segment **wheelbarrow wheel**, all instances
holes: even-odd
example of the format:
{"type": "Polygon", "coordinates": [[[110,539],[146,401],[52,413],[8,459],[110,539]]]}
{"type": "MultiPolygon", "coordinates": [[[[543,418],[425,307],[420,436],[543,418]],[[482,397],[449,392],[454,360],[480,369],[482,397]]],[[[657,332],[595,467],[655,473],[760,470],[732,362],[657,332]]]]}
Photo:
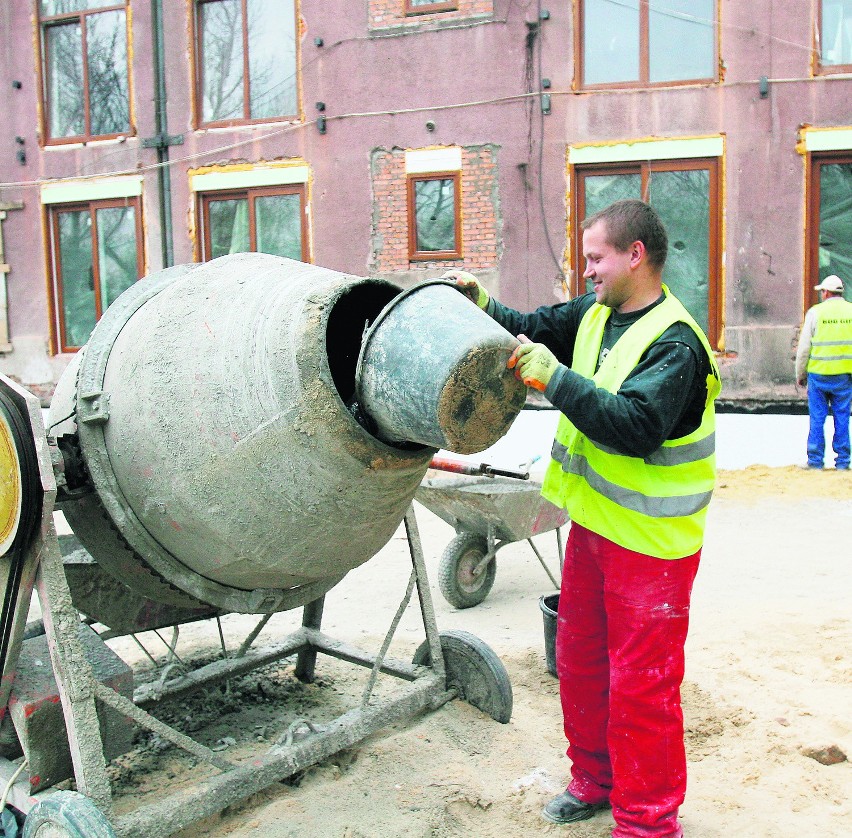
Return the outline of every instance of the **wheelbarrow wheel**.
{"type": "MultiPolygon", "coordinates": [[[[459,630],[451,630],[439,633],[446,671],[446,689],[456,691],[458,697],[490,716],[496,721],[504,724],[510,722],[513,706],[513,694],[510,680],[503,663],[492,649],[475,635],[459,630]]],[[[413,658],[413,664],[431,666],[431,656],[427,640],[418,648],[413,658]]]]}
{"type": "Polygon", "coordinates": [[[479,604],[486,598],[494,583],[496,575],[496,558],[492,558],[479,572],[475,573],[476,568],[488,552],[487,540],[473,532],[460,532],[446,547],[440,561],[438,579],[440,589],[446,601],[458,609],[465,609],[479,604]]]}
{"type": "Polygon", "coordinates": [[[89,798],[77,792],[69,791],[58,791],[37,803],[26,816],[23,829],[22,838],[115,838],[115,834],[108,820],[89,798]]]}

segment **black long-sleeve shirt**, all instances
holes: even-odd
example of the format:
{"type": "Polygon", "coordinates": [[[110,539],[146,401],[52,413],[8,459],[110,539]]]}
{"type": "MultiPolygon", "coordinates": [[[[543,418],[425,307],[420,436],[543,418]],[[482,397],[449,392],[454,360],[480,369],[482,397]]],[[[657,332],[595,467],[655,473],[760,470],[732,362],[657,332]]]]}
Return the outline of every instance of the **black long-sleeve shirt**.
{"type": "MultiPolygon", "coordinates": [[[[545,306],[524,315],[491,299],[485,311],[514,335],[525,334],[531,341],[542,343],[553,352],[560,364],[549,383],[545,395],[580,431],[594,441],[629,456],[645,457],[656,451],[665,440],[681,438],[700,426],[707,395],[706,379],[712,368],[701,341],[691,327],[681,322],[673,324],[649,347],[615,394],[597,387],[594,381],[570,370],[575,342],[582,317],[596,300],[591,292],[556,306],[545,306]]],[[[606,323],[596,368],[623,333],[644,314],[665,299],[663,295],[646,309],[626,314],[612,312],[606,323]]]]}

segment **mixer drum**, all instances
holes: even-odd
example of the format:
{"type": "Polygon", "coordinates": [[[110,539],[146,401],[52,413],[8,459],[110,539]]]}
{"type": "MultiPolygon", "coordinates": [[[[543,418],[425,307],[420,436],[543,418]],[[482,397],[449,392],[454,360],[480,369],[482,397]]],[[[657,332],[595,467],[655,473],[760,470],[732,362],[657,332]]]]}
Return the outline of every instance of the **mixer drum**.
{"type": "Polygon", "coordinates": [[[77,454],[94,490],[79,489],[61,506],[73,530],[101,566],[135,590],[156,601],[193,607],[200,601],[230,611],[266,613],[302,605],[325,592],[348,572],[378,552],[397,529],[435,449],[382,443],[356,422],[345,402],[351,401],[361,336],[367,324],[401,290],[387,282],[352,277],[315,266],[261,254],[238,254],[196,266],[178,266],[137,282],[112,305],[61,380],[51,406],[50,423],[76,412],[76,421],[57,425],[61,447],[77,454]]]}
{"type": "MultiPolygon", "coordinates": [[[[205,604],[227,611],[267,613],[300,606],[320,596],[386,545],[401,521],[436,449],[422,443],[381,441],[355,398],[358,361],[364,333],[402,289],[384,281],[354,277],[300,262],[255,252],[224,257],[204,264],[175,266],[135,283],[110,306],[57,385],[49,418],[65,461],[68,485],[61,507],[76,535],[103,570],[154,602],[190,608],[205,604]]],[[[507,402],[492,430],[494,442],[503,434],[522,405],[524,388],[500,360],[492,373],[507,402]]],[[[464,422],[481,422],[483,411],[475,399],[463,413],[464,422]]],[[[487,380],[482,403],[493,415],[493,387],[487,380]]],[[[503,329],[506,360],[518,341],[503,329]]]]}

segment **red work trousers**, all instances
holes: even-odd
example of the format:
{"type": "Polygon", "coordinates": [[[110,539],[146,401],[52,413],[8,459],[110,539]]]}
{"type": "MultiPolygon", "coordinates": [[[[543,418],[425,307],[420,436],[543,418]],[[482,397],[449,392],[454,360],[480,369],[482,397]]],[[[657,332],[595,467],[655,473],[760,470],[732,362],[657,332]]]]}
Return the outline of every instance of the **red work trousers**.
{"type": "Polygon", "coordinates": [[[567,789],[579,799],[592,804],[610,800],[616,825],[612,836],[661,836],[679,838],[683,833],[676,817],[686,791],[686,765],[680,689],[684,673],[684,651],[692,586],[701,553],[677,560],[662,560],[626,549],[576,524],[570,526],[557,619],[556,660],[572,780],[567,789]]]}

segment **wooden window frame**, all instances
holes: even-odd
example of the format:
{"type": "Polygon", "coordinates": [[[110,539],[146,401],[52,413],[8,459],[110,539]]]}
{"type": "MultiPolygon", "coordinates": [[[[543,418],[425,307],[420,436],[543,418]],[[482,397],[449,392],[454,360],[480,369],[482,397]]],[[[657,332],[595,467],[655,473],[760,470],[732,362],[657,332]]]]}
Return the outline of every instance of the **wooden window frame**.
{"type": "Polygon", "coordinates": [[[296,194],[300,195],[300,228],[303,262],[310,263],[312,258],[309,245],[308,226],[306,222],[307,191],[303,183],[260,187],[239,188],[199,192],[198,197],[198,216],[200,220],[202,235],[198,239],[198,245],[196,251],[196,261],[201,262],[209,261],[212,248],[209,214],[209,203],[217,201],[243,199],[248,200],[249,228],[249,242],[252,249],[248,252],[257,252],[255,202],[256,197],[296,194]]]}
{"type": "Polygon", "coordinates": [[[406,175],[408,230],[408,255],[409,261],[438,261],[462,259],[461,177],[460,170],[439,172],[420,172],[406,175]],[[429,180],[454,180],[454,190],[455,246],[453,250],[441,251],[417,251],[416,204],[415,183],[429,180]]]}
{"type": "Polygon", "coordinates": [[[455,0],[437,0],[431,3],[418,5],[412,5],[411,0],[404,0],[404,12],[405,16],[412,16],[458,10],[458,2],[455,0]]]}
{"type": "Polygon", "coordinates": [[[631,88],[686,86],[690,85],[716,83],[718,79],[719,51],[719,0],[714,0],[714,75],[707,77],[656,82],[650,82],[649,4],[647,0],[639,0],[640,29],[639,36],[639,79],[593,84],[585,84],[585,50],[584,43],[586,0],[579,0],[575,3],[574,52],[577,57],[577,74],[574,87],[584,90],[597,90],[631,88]]]}
{"type": "Polygon", "coordinates": [[[203,43],[201,29],[201,16],[198,11],[201,6],[224,1],[222,0],[192,0],[193,28],[192,47],[193,87],[195,104],[194,125],[196,129],[212,127],[222,127],[295,121],[301,119],[299,100],[301,66],[301,47],[299,35],[300,27],[298,11],[298,0],[294,0],[295,30],[296,35],[295,52],[296,77],[295,84],[297,94],[296,113],[252,118],[250,114],[251,104],[251,77],[249,65],[249,54],[247,16],[247,0],[240,0],[242,16],[243,74],[243,117],[238,119],[203,121],[203,43]]]}
{"type": "Polygon", "coordinates": [[[852,149],[844,151],[836,151],[810,154],[808,164],[809,168],[805,231],[806,237],[806,260],[805,281],[803,285],[803,313],[819,302],[818,292],[813,287],[818,284],[819,270],[819,230],[821,187],[821,170],[823,165],[839,164],[852,165],[852,149]]]}
{"type": "Polygon", "coordinates": [[[97,261],[97,210],[133,206],[135,211],[137,281],[144,276],[144,258],[142,212],[142,203],[139,195],[125,198],[107,199],[95,199],[64,204],[60,203],[48,205],[46,209],[49,234],[49,251],[51,320],[56,330],[56,345],[60,353],[76,352],[82,347],[66,342],[66,334],[59,229],[59,215],[64,212],[88,211],[91,216],[91,234],[92,240],[94,297],[96,320],[96,324],[103,314],[100,290],[100,270],[97,261]]]}
{"type": "Polygon", "coordinates": [[[87,9],[47,16],[41,16],[41,0],[35,0],[35,17],[38,27],[37,50],[40,98],[42,102],[41,131],[44,145],[57,145],[86,143],[95,140],[107,140],[134,134],[132,101],[132,85],[130,61],[129,0],[121,0],[102,7],[87,9]],[[91,114],[89,96],[87,42],[87,18],[103,13],[122,10],[125,14],[125,28],[127,39],[127,58],[126,73],[128,89],[128,131],[107,134],[91,134],[91,114]],[[51,137],[50,132],[50,116],[49,75],[47,71],[47,62],[49,58],[46,35],[48,27],[70,23],[76,20],[81,24],[81,44],[83,68],[83,97],[85,134],[68,137],[51,137]]]}
{"type": "Polygon", "coordinates": [[[818,0],[816,14],[816,24],[814,34],[814,53],[816,57],[814,64],[815,74],[820,75],[845,74],[852,73],[852,63],[831,65],[826,65],[822,63],[822,47],[823,29],[822,20],[824,0],[818,0]]]}
{"type": "Polygon", "coordinates": [[[594,176],[604,174],[641,174],[641,198],[647,201],[650,174],[656,172],[707,170],[709,174],[709,196],[708,281],[708,324],[707,337],[711,347],[718,347],[721,334],[721,279],[722,275],[721,254],[720,169],[720,158],[712,157],[665,160],[640,161],[619,163],[579,164],[574,166],[571,173],[572,193],[573,240],[575,244],[573,256],[573,275],[571,285],[571,297],[586,293],[583,284],[584,262],[582,252],[582,229],[579,225],[586,216],[584,180],[587,175],[594,176]]]}

